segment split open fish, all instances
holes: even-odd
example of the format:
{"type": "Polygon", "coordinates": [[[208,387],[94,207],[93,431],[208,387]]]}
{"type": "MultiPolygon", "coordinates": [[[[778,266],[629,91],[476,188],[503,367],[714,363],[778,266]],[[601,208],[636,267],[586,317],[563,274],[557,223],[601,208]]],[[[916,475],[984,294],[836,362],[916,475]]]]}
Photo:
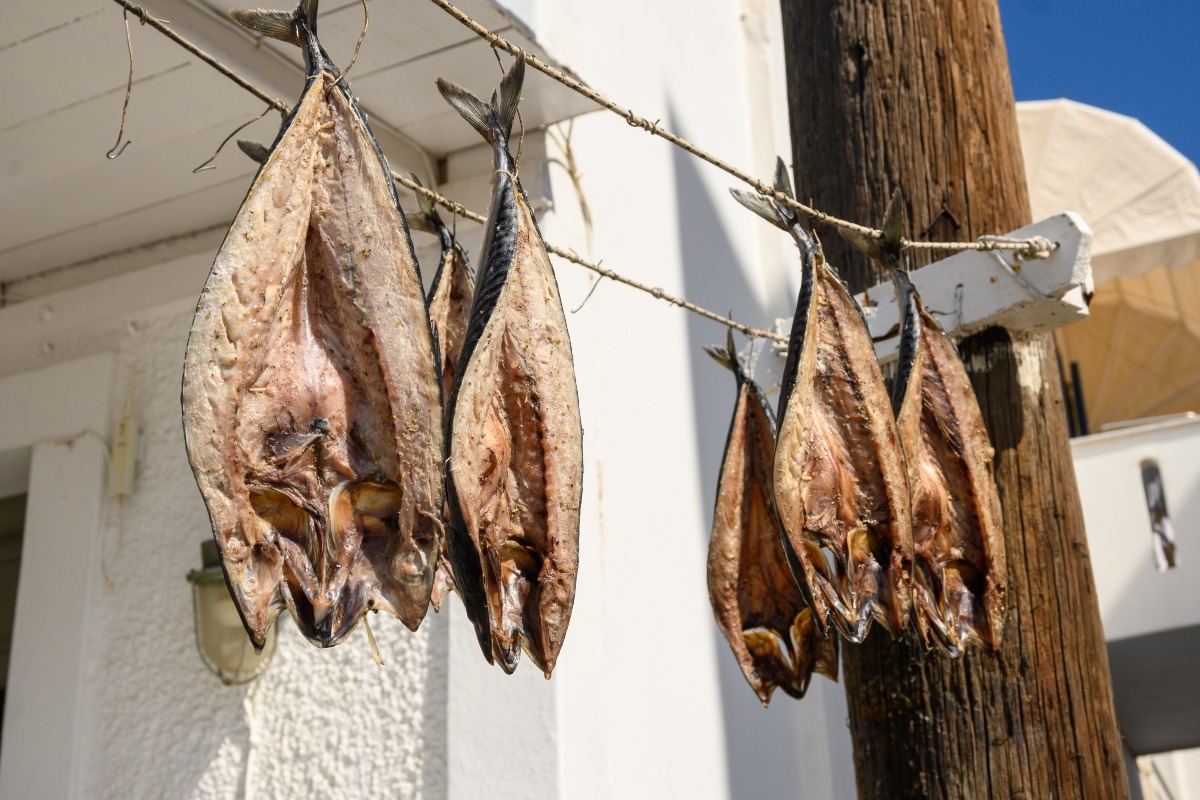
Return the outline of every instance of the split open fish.
{"type": "Polygon", "coordinates": [[[221,247],[199,301],[188,342],[183,383],[183,417],[189,459],[208,509],[230,589],[253,643],[260,647],[274,619],[287,607],[304,636],[321,647],[342,641],[369,609],[389,611],[415,630],[426,612],[443,528],[439,379],[418,268],[386,162],[353,97],[316,38],[316,1],[306,0],[293,12],[234,12],[235,19],[251,30],[301,46],[308,73],[303,95],[268,153],[221,247]]]}
{"type": "MultiPolygon", "coordinates": [[[[775,497],[789,561],[822,632],[829,620],[851,641],[862,642],[874,619],[894,633],[905,628],[909,616],[912,551],[911,526],[904,460],[883,377],[860,309],[824,258],[817,240],[802,228],[796,213],[760,195],[734,190],[735,198],[770,222],[791,233],[801,251],[802,282],[789,343],[779,405],[779,429],[774,462],[775,497]]],[[[775,189],[790,196],[793,190],[782,159],[777,164],[775,189]]]]}
{"type": "Polygon", "coordinates": [[[776,686],[796,699],[804,696],[814,671],[837,682],[838,638],[821,633],[789,567],[783,547],[773,490],[774,424],[764,396],[740,364],[730,332],[726,348],[706,347],[705,351],[719,363],[733,371],[737,388],[737,398],[721,465],[707,565],[708,591],[717,623],[729,643],[748,683],[766,707],[776,686]]]}
{"type": "Polygon", "coordinates": [[[485,656],[511,673],[516,667],[522,647],[548,678],[555,665],[569,623],[576,586],[582,471],[582,432],[570,342],[555,276],[508,147],[524,73],[524,60],[518,57],[488,104],[457,85],[438,79],[438,88],[446,99],[494,148],[493,190],[469,327],[448,407],[446,435],[450,552],[456,584],[485,656]]]}
{"type": "MultiPolygon", "coordinates": [[[[441,373],[443,401],[449,399],[466,337],[474,291],[474,279],[465,251],[437,212],[434,202],[418,192],[419,212],[407,216],[411,228],[437,236],[441,247],[439,262],[433,277],[427,300],[430,321],[437,339],[441,373]]],[[[443,600],[455,588],[452,570],[449,560],[448,540],[444,539],[435,574],[431,599],[435,611],[439,611],[443,600]]]]}
{"type": "Polygon", "coordinates": [[[968,644],[993,653],[1000,647],[1006,611],[1007,578],[1000,503],[992,472],[993,451],[972,386],[954,345],[925,308],[901,260],[901,238],[905,219],[901,195],[897,190],[889,204],[880,241],[849,233],[846,238],[883,264],[891,274],[901,312],[899,358],[891,399],[906,460],[911,504],[914,554],[913,601],[916,624],[927,645],[935,644],[952,656],[960,656],[968,644]]]}

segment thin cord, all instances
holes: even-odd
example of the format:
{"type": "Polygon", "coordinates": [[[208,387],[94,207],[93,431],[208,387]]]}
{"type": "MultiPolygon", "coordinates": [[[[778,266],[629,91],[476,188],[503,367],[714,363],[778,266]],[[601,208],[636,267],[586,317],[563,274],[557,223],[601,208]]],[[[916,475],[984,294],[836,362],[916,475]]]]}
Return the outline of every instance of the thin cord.
{"type": "Polygon", "coordinates": [[[127,83],[121,115],[120,125],[116,143],[106,154],[106,158],[110,160],[118,158],[131,143],[131,140],[127,140],[123,143],[127,112],[130,103],[134,69],[134,58],[128,18],[128,9],[122,13],[127,44],[129,64],[127,83]]]}
{"type": "Polygon", "coordinates": [[[367,31],[369,20],[369,14],[367,0],[361,0],[364,12],[364,22],[349,63],[337,77],[329,87],[330,90],[337,86],[345,77],[353,67],[359,55],[360,49],[367,31]]]}
{"type": "Polygon", "coordinates": [[[262,118],[274,108],[267,106],[264,111],[254,118],[240,125],[229,134],[219,145],[210,158],[192,170],[193,174],[217,168],[211,164],[217,157],[223,148],[234,136],[247,127],[262,118]]]}
{"type": "MultiPolygon", "coordinates": [[[[610,279],[636,289],[749,336],[783,342],[788,341],[786,336],[735,321],[666,292],[622,275],[578,256],[574,252],[545,243],[549,252],[610,279]]],[[[126,0],[112,0],[176,43],[285,116],[291,109],[282,101],[271,97],[263,90],[222,63],[214,57],[170,29],[165,22],[150,15],[144,8],[126,0]]],[[[454,214],[486,225],[486,218],[398,173],[392,171],[393,180],[413,191],[430,198],[454,214]]]]}
{"type": "MultiPolygon", "coordinates": [[[[548,65],[485,27],[446,0],[429,0],[495,48],[502,49],[517,57],[523,57],[528,65],[624,119],[629,124],[663,139],[749,185],[760,194],[804,214],[811,219],[878,239],[882,237],[882,231],[839,218],[799,202],[683,138],[640,116],[557,69],[548,65]]],[[[921,242],[901,239],[902,248],[948,251],[983,250],[1010,250],[1022,252],[1024,259],[1046,258],[1056,246],[1044,237],[1021,240],[1005,240],[992,237],[986,241],[964,242],[921,242]]]]}
{"type": "MultiPolygon", "coordinates": [[[[744,324],[723,316],[666,292],[660,288],[650,286],[603,267],[599,261],[594,263],[578,256],[575,252],[544,243],[549,252],[619,283],[632,287],[679,307],[750,336],[784,342],[788,340],[786,336],[744,324]]],[[[456,215],[486,225],[485,217],[393,171],[393,179],[412,191],[428,197],[456,215]]]]}
{"type": "Polygon", "coordinates": [[[153,17],[145,8],[126,0],[112,0],[118,5],[138,16],[142,24],[148,25],[164,35],[264,102],[285,116],[290,112],[291,107],[278,98],[273,98],[266,92],[184,37],[173,31],[169,26],[168,21],[153,17]]]}

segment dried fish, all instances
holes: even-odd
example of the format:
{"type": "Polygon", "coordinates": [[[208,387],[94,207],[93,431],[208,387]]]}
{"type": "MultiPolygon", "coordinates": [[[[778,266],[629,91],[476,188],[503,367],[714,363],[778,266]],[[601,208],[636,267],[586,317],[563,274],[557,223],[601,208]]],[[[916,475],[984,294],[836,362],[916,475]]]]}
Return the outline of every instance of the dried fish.
{"type": "Polygon", "coordinates": [[[776,686],[797,699],[805,694],[814,671],[837,681],[838,638],[820,633],[790,570],[783,547],[772,484],[775,432],[768,405],[758,386],[742,370],[730,332],[726,348],[705,347],[711,357],[733,371],[737,387],[737,399],[722,461],[708,557],[708,592],[717,622],[729,643],[746,678],[765,708],[776,686]]]}
{"type": "Polygon", "coordinates": [[[436,236],[441,246],[440,259],[429,290],[427,302],[431,324],[437,336],[441,361],[443,396],[449,397],[454,381],[470,318],[471,304],[475,289],[475,280],[465,251],[437,212],[434,202],[423,195],[417,194],[421,211],[408,217],[411,228],[436,236]]]}
{"type": "Polygon", "coordinates": [[[524,73],[524,61],[518,57],[488,105],[464,89],[439,78],[437,87],[450,104],[494,147],[493,191],[470,325],[448,407],[446,438],[448,458],[446,489],[451,516],[450,551],[457,587],[486,657],[512,672],[523,648],[548,678],[556,663],[571,614],[576,582],[582,473],[582,432],[570,342],[555,276],[508,147],[524,73]]]}
{"type": "Polygon", "coordinates": [[[415,630],[426,612],[443,527],[439,380],[418,268],[387,165],[355,101],[315,37],[316,1],[306,0],[293,12],[236,12],[235,19],[252,30],[301,45],[308,69],[304,93],[261,167],[218,254],[198,304],[188,344],[183,383],[184,427],[189,459],[207,506],[231,591],[253,642],[259,647],[282,608],[288,608],[305,636],[320,647],[338,644],[370,609],[389,611],[415,630]]]}
{"type": "MultiPolygon", "coordinates": [[[[474,280],[465,251],[440,217],[433,201],[418,193],[419,212],[408,217],[411,228],[437,236],[441,245],[440,261],[433,278],[427,301],[430,318],[437,339],[441,362],[442,394],[444,402],[450,397],[470,318],[471,302],[474,292],[474,280]]],[[[440,611],[442,601],[455,588],[449,556],[448,540],[444,539],[436,570],[431,598],[435,611],[440,611]]],[[[445,518],[448,524],[448,509],[445,518]]]]}
{"type": "Polygon", "coordinates": [[[971,384],[955,348],[933,317],[927,313],[906,271],[901,266],[901,236],[904,226],[903,202],[897,190],[888,208],[881,241],[849,234],[848,240],[887,266],[901,307],[901,336],[896,379],[893,384],[892,404],[906,458],[911,500],[914,551],[913,600],[917,625],[927,646],[932,641],[951,656],[960,656],[968,644],[994,653],[1000,647],[1006,610],[1006,569],[1000,504],[992,473],[993,450],[971,384]]]}
{"type": "MultiPolygon", "coordinates": [[[[778,438],[774,466],[775,496],[789,561],[822,630],[830,618],[850,641],[862,642],[874,618],[894,634],[906,626],[909,614],[912,551],[911,526],[903,456],[881,371],[860,309],[823,257],[818,242],[802,228],[794,212],[754,193],[733,191],[739,201],[769,221],[790,232],[800,247],[803,273],[781,389],[778,438]]],[[[792,194],[786,167],[780,159],[776,173],[776,190],[792,194]]]]}

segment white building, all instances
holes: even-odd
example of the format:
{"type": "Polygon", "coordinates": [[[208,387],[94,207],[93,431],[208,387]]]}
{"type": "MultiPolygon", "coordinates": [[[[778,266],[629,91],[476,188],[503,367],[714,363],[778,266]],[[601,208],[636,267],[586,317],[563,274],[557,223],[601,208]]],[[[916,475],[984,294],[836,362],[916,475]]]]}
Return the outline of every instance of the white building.
{"type": "MultiPolygon", "coordinates": [[[[264,104],[130,15],[135,66],[124,153],[106,161],[119,120],[128,64],[119,5],[96,0],[13,1],[0,53],[10,66],[0,97],[0,152],[4,153],[0,266],[0,499],[0,525],[0,617],[13,617],[0,751],[0,798],[501,797],[505,798],[850,797],[855,792],[842,688],[818,677],[802,703],[780,695],[763,711],[711,619],[705,583],[705,558],[716,478],[734,395],[733,381],[700,350],[724,337],[722,328],[607,280],[587,299],[595,275],[564,261],[556,265],[574,347],[585,433],[585,491],[579,586],[571,629],[552,682],[523,664],[512,677],[486,665],[456,599],[413,635],[394,619],[372,622],[387,666],[377,667],[361,633],[331,651],[313,648],[281,617],[277,652],[264,675],[248,687],[225,687],[207,671],[196,651],[189,570],[200,566],[197,545],[211,534],[184,452],[178,403],[183,351],[200,286],[255,168],[231,145],[208,172],[191,173],[230,131],[262,110],[264,104]],[[136,484],[128,497],[110,493],[110,448],[128,396],[138,430],[136,484]]],[[[592,106],[539,74],[527,75],[521,176],[548,240],[653,286],[759,326],[790,313],[799,281],[792,247],[727,197],[730,178],[592,106]],[[566,137],[580,176],[579,191],[564,167],[566,137]],[[592,215],[591,232],[580,214],[580,191],[592,215]],[[540,126],[583,114],[547,135],[540,126]]],[[[533,52],[549,54],[597,89],[764,177],[789,145],[776,2],[729,0],[696,13],[676,4],[567,2],[463,0],[462,9],[533,52]],[[688,14],[688,36],[665,36],[683,13],[688,14]]],[[[438,96],[432,80],[441,75],[485,94],[501,74],[487,45],[425,0],[373,3],[366,40],[349,78],[396,172],[415,172],[473,210],[486,211],[491,164],[487,147],[438,96]]],[[[148,11],[270,93],[291,103],[303,85],[297,52],[240,32],[211,0],[147,0],[148,11]]],[[[321,38],[336,61],[347,62],[361,25],[361,5],[325,2],[321,38]]],[[[272,112],[238,136],[270,141],[279,120],[272,112]]],[[[463,242],[474,253],[479,227],[460,221],[463,242]]],[[[434,243],[416,240],[429,277],[434,243]]]]}

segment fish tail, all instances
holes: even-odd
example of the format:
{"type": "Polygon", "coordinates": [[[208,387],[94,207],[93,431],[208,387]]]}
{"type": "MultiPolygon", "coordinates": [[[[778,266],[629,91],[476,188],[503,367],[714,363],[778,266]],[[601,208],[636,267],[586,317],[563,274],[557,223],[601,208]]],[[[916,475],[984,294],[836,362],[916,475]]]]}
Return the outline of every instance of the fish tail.
{"type": "MultiPolygon", "coordinates": [[[[798,215],[791,208],[779,204],[774,197],[744,190],[730,189],[731,194],[744,206],[780,229],[793,233],[800,228],[798,215]]],[[[773,189],[789,198],[793,198],[794,194],[787,166],[781,157],[777,157],[773,189]]]]}
{"type": "Polygon", "coordinates": [[[315,34],[318,0],[301,0],[297,7],[291,11],[266,10],[262,9],[240,10],[230,10],[229,14],[238,24],[252,32],[299,46],[303,46],[299,30],[302,23],[315,34]]]}
{"type": "Polygon", "coordinates": [[[739,386],[747,379],[736,349],[731,327],[727,332],[727,342],[725,347],[714,345],[707,345],[703,347],[704,352],[720,364],[733,372],[739,386]]]}
{"type": "Polygon", "coordinates": [[[893,271],[899,270],[902,247],[902,234],[906,224],[906,217],[901,190],[897,188],[889,202],[882,225],[882,236],[878,239],[857,231],[839,228],[839,232],[851,245],[882,265],[893,271]]]}
{"type": "Polygon", "coordinates": [[[486,103],[468,90],[454,83],[441,78],[436,81],[438,89],[450,105],[461,115],[490,143],[494,145],[499,137],[505,144],[510,138],[522,87],[525,67],[524,58],[520,57],[514,63],[492,95],[491,101],[486,103]]]}

